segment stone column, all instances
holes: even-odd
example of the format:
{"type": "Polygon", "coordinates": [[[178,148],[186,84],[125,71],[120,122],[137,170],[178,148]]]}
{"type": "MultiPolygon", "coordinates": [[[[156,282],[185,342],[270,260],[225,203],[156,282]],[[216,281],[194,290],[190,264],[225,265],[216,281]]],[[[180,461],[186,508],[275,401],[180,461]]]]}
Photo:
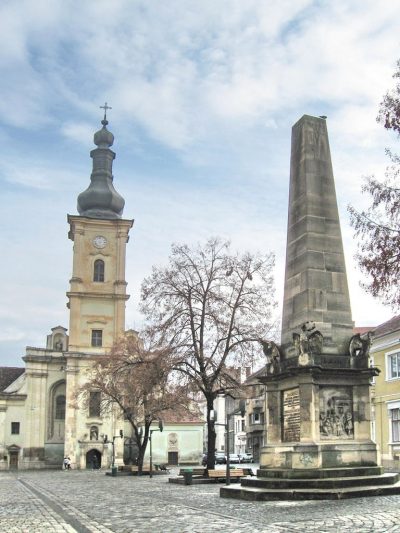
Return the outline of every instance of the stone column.
{"type": "Polygon", "coordinates": [[[75,468],[79,467],[78,448],[77,423],[78,409],[76,404],[77,400],[76,395],[79,385],[78,381],[79,371],[78,360],[68,358],[66,370],[66,405],[65,428],[65,455],[71,459],[71,468],[75,468]]]}
{"type": "Polygon", "coordinates": [[[25,436],[25,443],[23,453],[23,466],[28,468],[44,466],[44,448],[46,424],[46,401],[47,379],[48,374],[46,370],[41,367],[43,365],[29,364],[26,371],[27,377],[27,384],[28,398],[25,409],[26,409],[25,419],[27,424],[25,436]]]}

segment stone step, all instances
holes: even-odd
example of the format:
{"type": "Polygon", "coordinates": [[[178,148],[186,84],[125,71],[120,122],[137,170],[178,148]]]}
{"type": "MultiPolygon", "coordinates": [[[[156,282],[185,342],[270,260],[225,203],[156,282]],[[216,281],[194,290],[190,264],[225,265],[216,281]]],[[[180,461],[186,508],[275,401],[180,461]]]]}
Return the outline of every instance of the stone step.
{"type": "Polygon", "coordinates": [[[334,468],[312,469],[273,469],[269,468],[261,469],[263,468],[257,470],[257,477],[265,478],[306,479],[322,478],[345,477],[368,476],[375,475],[379,475],[383,474],[383,467],[379,466],[363,466],[359,467],[348,467],[334,468]]]}
{"type": "Polygon", "coordinates": [[[225,486],[220,488],[220,496],[224,498],[232,498],[253,501],[293,500],[332,500],[361,497],[400,494],[400,481],[392,485],[359,486],[357,487],[346,487],[335,489],[322,490],[316,489],[300,489],[296,490],[284,489],[267,489],[252,487],[245,487],[242,485],[225,486]]]}
{"type": "Polygon", "coordinates": [[[312,479],[293,479],[271,478],[243,478],[241,482],[243,487],[249,487],[269,489],[291,489],[312,488],[321,490],[348,487],[384,485],[393,485],[399,481],[399,474],[395,473],[386,473],[388,474],[370,476],[340,477],[312,479]]]}

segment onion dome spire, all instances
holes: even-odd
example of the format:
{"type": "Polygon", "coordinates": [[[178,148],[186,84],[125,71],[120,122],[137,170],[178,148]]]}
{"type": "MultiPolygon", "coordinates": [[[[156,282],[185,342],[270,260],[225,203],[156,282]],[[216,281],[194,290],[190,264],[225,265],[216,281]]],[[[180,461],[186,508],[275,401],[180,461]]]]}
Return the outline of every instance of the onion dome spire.
{"type": "Polygon", "coordinates": [[[125,202],[121,195],[115,190],[113,185],[112,164],[116,154],[109,148],[113,145],[114,139],[113,134],[107,129],[108,121],[106,115],[107,109],[111,109],[106,102],[104,106],[100,106],[104,111],[104,117],[101,122],[102,128],[94,134],[94,144],[98,147],[90,152],[93,162],[93,169],[91,175],[89,187],[78,196],[77,209],[80,215],[91,218],[106,219],[114,219],[121,218],[125,202]]]}

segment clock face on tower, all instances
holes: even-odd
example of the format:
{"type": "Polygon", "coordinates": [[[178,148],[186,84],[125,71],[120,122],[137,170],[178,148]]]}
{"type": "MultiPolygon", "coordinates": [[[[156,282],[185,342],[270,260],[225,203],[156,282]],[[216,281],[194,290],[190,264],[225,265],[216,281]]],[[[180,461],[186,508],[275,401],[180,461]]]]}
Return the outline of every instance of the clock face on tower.
{"type": "Polygon", "coordinates": [[[99,236],[94,237],[92,242],[95,247],[100,249],[105,247],[107,243],[107,239],[103,236],[97,235],[99,236]]]}

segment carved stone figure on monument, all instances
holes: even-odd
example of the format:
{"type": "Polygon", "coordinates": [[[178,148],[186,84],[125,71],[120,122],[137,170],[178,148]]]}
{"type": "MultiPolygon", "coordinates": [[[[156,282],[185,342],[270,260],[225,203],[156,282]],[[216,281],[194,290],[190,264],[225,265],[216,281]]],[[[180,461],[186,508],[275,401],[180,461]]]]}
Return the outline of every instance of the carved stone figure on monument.
{"type": "Polygon", "coordinates": [[[319,331],[315,329],[315,324],[311,322],[306,322],[301,326],[301,330],[300,334],[296,333],[293,333],[293,343],[296,350],[297,356],[314,354],[321,353],[323,344],[323,335],[319,331]]]}
{"type": "Polygon", "coordinates": [[[368,362],[369,354],[372,343],[372,333],[368,332],[365,338],[362,338],[359,333],[353,336],[350,340],[349,346],[350,362],[350,366],[353,368],[363,368],[368,367],[368,362]]]}
{"type": "Polygon", "coordinates": [[[267,359],[267,374],[273,374],[279,372],[280,368],[281,352],[280,348],[275,342],[271,341],[267,341],[260,339],[260,344],[262,345],[263,351],[267,359]]]}

